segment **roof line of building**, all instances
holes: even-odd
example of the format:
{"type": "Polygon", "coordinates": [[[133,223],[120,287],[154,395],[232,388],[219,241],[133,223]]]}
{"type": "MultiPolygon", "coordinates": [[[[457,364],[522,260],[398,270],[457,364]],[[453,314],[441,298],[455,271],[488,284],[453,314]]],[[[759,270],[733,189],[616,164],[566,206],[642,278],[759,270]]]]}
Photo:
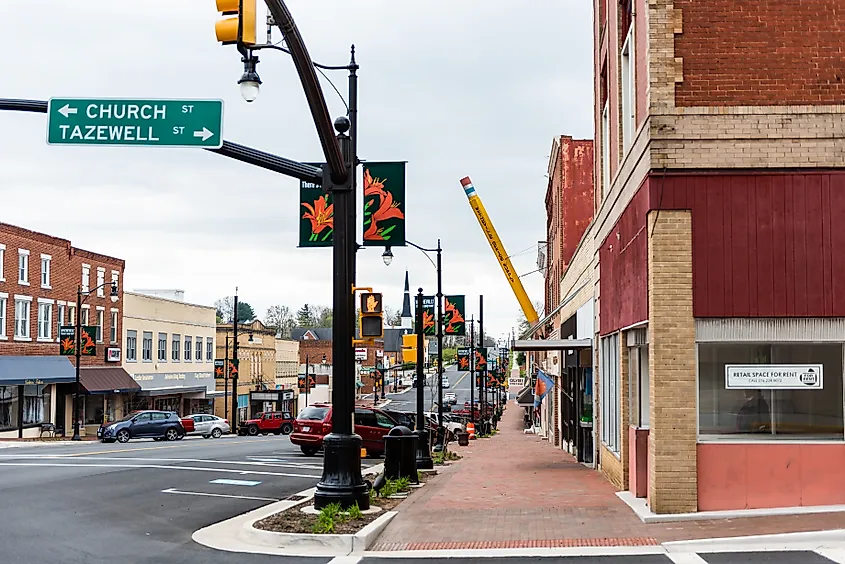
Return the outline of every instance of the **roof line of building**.
{"type": "Polygon", "coordinates": [[[0,222],[0,231],[40,241],[45,243],[63,246],[67,249],[69,256],[77,255],[95,260],[100,260],[104,262],[114,262],[119,263],[122,268],[125,268],[125,260],[119,258],[79,248],[73,246],[70,240],[35,231],[11,224],[0,222]]]}
{"type": "Polygon", "coordinates": [[[129,295],[151,299],[164,301],[178,304],[182,304],[190,306],[195,307],[217,311],[214,306],[210,306],[189,302],[182,300],[177,300],[160,296],[153,295],[141,293],[136,292],[124,291],[124,295],[129,295]]]}

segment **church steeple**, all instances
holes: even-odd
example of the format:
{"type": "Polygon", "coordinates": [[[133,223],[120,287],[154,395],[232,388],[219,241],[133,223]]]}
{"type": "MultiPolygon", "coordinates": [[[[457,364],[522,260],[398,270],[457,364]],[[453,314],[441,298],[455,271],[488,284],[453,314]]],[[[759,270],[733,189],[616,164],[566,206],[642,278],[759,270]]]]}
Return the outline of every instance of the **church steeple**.
{"type": "Polygon", "coordinates": [[[408,328],[412,327],[412,322],[413,316],[411,312],[408,271],[406,269],[405,278],[404,295],[401,316],[401,325],[408,328]]]}

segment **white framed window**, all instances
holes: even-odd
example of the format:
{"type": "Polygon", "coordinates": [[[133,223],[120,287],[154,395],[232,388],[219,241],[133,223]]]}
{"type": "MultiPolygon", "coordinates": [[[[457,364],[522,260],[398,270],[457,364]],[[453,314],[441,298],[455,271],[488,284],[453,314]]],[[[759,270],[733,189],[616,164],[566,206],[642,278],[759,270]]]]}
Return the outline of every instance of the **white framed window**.
{"type": "Polygon", "coordinates": [[[635,114],[636,108],[635,56],[634,51],[634,31],[632,25],[622,48],[620,65],[621,69],[621,116],[623,139],[623,147],[626,152],[631,146],[636,128],[635,114]]]}
{"type": "Polygon", "coordinates": [[[167,333],[158,333],[158,341],[157,358],[159,362],[167,362],[167,333]]]}
{"type": "Polygon", "coordinates": [[[86,264],[82,264],[81,282],[82,292],[86,293],[89,291],[90,283],[90,265],[86,264]]]}
{"type": "Polygon", "coordinates": [[[6,249],[5,244],[0,244],[0,282],[5,282],[4,268],[5,250],[6,249]]]}
{"type": "Polygon", "coordinates": [[[195,339],[195,362],[202,362],[203,359],[202,344],[203,341],[201,336],[197,336],[195,339]]]}
{"type": "Polygon", "coordinates": [[[611,180],[610,173],[610,132],[609,109],[609,103],[606,102],[601,116],[602,124],[601,152],[602,156],[602,188],[603,198],[607,197],[610,190],[610,184],[611,180]]]}
{"type": "Polygon", "coordinates": [[[15,339],[27,340],[31,340],[30,325],[31,305],[32,297],[28,296],[21,296],[15,295],[15,339]]]}
{"type": "Polygon", "coordinates": [[[174,362],[180,362],[180,351],[181,335],[177,334],[172,334],[171,351],[171,360],[174,362]]]}
{"type": "Polygon", "coordinates": [[[68,306],[67,325],[71,325],[75,326],[76,322],[76,306],[70,303],[68,306]]]}
{"type": "Polygon", "coordinates": [[[98,306],[96,314],[96,341],[99,343],[103,342],[104,318],[105,312],[103,306],[98,306]]]}
{"type": "Polygon", "coordinates": [[[152,362],[152,348],[153,336],[152,332],[143,332],[142,354],[142,358],[143,362],[152,362]]]}
{"type": "Polygon", "coordinates": [[[128,362],[136,362],[137,358],[136,356],[137,352],[137,332],[134,330],[128,330],[127,333],[125,347],[126,350],[125,355],[125,360],[128,362]]]}
{"type": "Polygon", "coordinates": [[[184,362],[191,362],[193,353],[192,342],[192,336],[184,336],[184,362]]]}
{"type": "Polygon", "coordinates": [[[7,325],[6,321],[8,302],[8,294],[4,293],[0,293],[0,340],[6,340],[7,336],[6,325],[7,325]]]}
{"type": "Polygon", "coordinates": [[[209,362],[213,361],[213,338],[209,337],[206,340],[206,361],[209,362]]]}
{"type": "Polygon", "coordinates": [[[620,455],[620,413],[621,409],[620,400],[620,368],[619,364],[620,356],[620,339],[619,332],[600,339],[600,360],[601,382],[600,396],[601,418],[601,441],[614,454],[620,455]]]}
{"type": "Polygon", "coordinates": [[[38,318],[37,322],[38,328],[38,333],[37,338],[41,341],[52,340],[52,309],[53,305],[52,300],[38,299],[38,318]]]}
{"type": "Polygon", "coordinates": [[[80,325],[85,326],[90,326],[90,307],[87,305],[83,305],[82,308],[80,321],[80,325]]]}
{"type": "Polygon", "coordinates": [[[110,343],[118,343],[118,334],[119,312],[115,308],[110,311],[111,324],[110,322],[110,343]]]}
{"type": "Polygon", "coordinates": [[[51,263],[52,257],[49,255],[41,254],[41,287],[47,289],[51,289],[51,263]]]}
{"type": "Polygon", "coordinates": [[[65,325],[66,321],[67,307],[66,302],[61,301],[57,301],[57,327],[61,327],[65,325]]]}
{"type": "Polygon", "coordinates": [[[97,276],[96,280],[97,286],[97,297],[104,297],[105,293],[104,292],[105,289],[103,285],[105,284],[105,268],[101,267],[97,267],[97,276]]]}
{"type": "Polygon", "coordinates": [[[29,263],[30,251],[25,249],[19,249],[18,252],[19,257],[18,266],[18,283],[21,285],[29,286],[29,263]]]}

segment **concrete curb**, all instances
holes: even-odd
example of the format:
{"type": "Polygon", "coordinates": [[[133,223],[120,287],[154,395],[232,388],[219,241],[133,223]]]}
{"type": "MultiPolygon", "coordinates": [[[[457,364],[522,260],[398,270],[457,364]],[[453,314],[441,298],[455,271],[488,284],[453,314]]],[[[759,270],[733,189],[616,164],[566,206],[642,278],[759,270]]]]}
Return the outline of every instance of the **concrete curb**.
{"type": "Polygon", "coordinates": [[[685,552],[708,553],[717,552],[747,552],[813,550],[829,548],[840,548],[845,546],[845,530],[841,529],[823,531],[790,533],[729,538],[720,538],[667,542],[662,545],[668,553],[685,552]]]}
{"type": "MultiPolygon", "coordinates": [[[[354,535],[327,535],[280,533],[256,529],[253,524],[265,518],[313,499],[316,488],[311,488],[294,494],[303,498],[296,501],[283,500],[269,504],[252,511],[200,529],[193,533],[192,540],[204,546],[222,551],[289,556],[344,556],[356,551],[363,551],[374,542],[383,529],[397,513],[389,510],[354,535]]],[[[383,469],[383,463],[362,470],[364,476],[378,475],[383,469]]]]}
{"type": "Polygon", "coordinates": [[[845,512],[845,505],[809,506],[778,508],[713,511],[704,511],[692,513],[670,514],[654,514],[647,505],[645,498],[637,498],[629,491],[622,491],[615,494],[632,509],[643,523],[663,523],[726,519],[735,519],[755,517],[788,516],[845,512]]]}

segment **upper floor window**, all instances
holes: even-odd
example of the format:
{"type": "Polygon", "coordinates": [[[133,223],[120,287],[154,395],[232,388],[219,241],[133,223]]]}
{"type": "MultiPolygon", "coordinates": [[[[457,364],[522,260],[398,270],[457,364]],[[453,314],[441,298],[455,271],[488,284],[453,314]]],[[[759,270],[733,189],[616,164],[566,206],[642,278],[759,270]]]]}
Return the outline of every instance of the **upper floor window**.
{"type": "Polygon", "coordinates": [[[97,269],[97,277],[96,281],[97,285],[97,296],[102,297],[106,294],[104,294],[105,272],[105,268],[99,267],[97,269]]]}
{"type": "Polygon", "coordinates": [[[145,362],[152,362],[152,332],[143,332],[142,337],[143,338],[142,345],[142,360],[145,362]]]}
{"type": "Polygon", "coordinates": [[[38,308],[38,317],[37,321],[38,331],[38,340],[50,340],[52,336],[52,303],[39,299],[38,308]]]}
{"type": "Polygon", "coordinates": [[[200,362],[202,361],[202,337],[198,335],[195,339],[195,361],[200,362]]]}
{"type": "Polygon", "coordinates": [[[623,145],[624,151],[628,150],[632,143],[636,128],[635,111],[636,90],[635,73],[635,63],[633,27],[632,26],[622,47],[620,64],[621,70],[621,114],[623,145]]]}
{"type": "Polygon", "coordinates": [[[0,283],[5,281],[4,273],[5,245],[0,243],[0,283]]]}
{"type": "Polygon", "coordinates": [[[184,358],[185,362],[191,362],[192,358],[193,351],[192,344],[192,336],[184,336],[184,358]]]}
{"type": "Polygon", "coordinates": [[[5,339],[7,335],[6,332],[6,314],[8,295],[4,293],[0,293],[0,339],[5,339]]]}
{"type": "Polygon", "coordinates": [[[606,102],[601,117],[602,130],[601,137],[602,178],[602,192],[605,196],[609,192],[610,186],[610,134],[609,111],[609,106],[606,102]]]}
{"type": "Polygon", "coordinates": [[[30,339],[30,320],[31,304],[32,298],[25,296],[15,296],[15,338],[24,339],[30,339]]]}
{"type": "Polygon", "coordinates": [[[157,358],[159,362],[166,362],[167,356],[167,333],[158,333],[158,341],[157,358]]]}
{"type": "Polygon", "coordinates": [[[136,362],[137,354],[137,331],[131,330],[126,332],[125,355],[125,360],[128,362],[136,362]]]}
{"type": "Polygon", "coordinates": [[[41,284],[42,288],[51,289],[51,255],[41,254],[41,284]]]}
{"type": "Polygon", "coordinates": [[[211,338],[207,338],[206,343],[206,361],[211,362],[213,359],[213,339],[211,338]]]}
{"type": "Polygon", "coordinates": [[[82,268],[81,281],[82,292],[88,292],[90,283],[90,265],[86,264],[82,264],[82,268]]]}
{"type": "Polygon", "coordinates": [[[172,334],[171,353],[171,360],[174,362],[180,362],[180,343],[181,339],[179,334],[172,334]]]}
{"type": "Polygon", "coordinates": [[[111,310],[110,339],[110,343],[117,343],[118,339],[118,328],[119,312],[116,310],[111,310]]]}
{"type": "Polygon", "coordinates": [[[19,256],[18,271],[19,276],[18,283],[22,285],[29,285],[29,261],[30,251],[23,249],[19,249],[18,252],[19,256]]]}
{"type": "Polygon", "coordinates": [[[103,341],[104,319],[104,309],[98,309],[96,313],[96,340],[98,343],[103,341]]]}

